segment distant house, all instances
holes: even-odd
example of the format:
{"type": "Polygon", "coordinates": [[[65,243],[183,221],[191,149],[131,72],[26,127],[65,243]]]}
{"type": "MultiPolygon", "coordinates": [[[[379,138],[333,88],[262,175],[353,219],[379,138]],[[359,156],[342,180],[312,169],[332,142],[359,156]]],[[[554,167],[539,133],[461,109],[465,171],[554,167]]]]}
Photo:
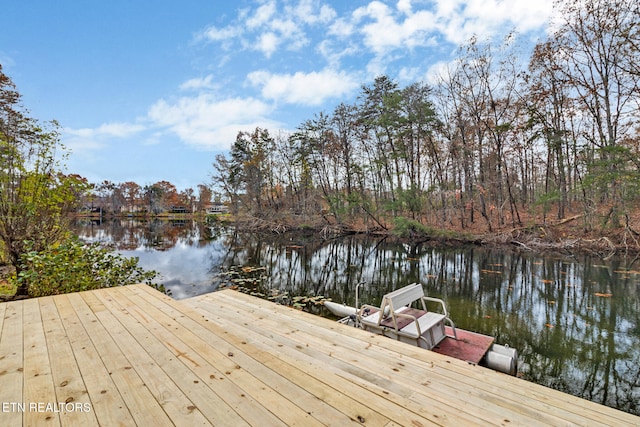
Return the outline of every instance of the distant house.
{"type": "Polygon", "coordinates": [[[206,208],[206,214],[224,214],[229,212],[229,207],[221,203],[216,203],[206,208]]]}
{"type": "Polygon", "coordinates": [[[76,213],[80,216],[96,216],[100,215],[101,216],[103,212],[101,207],[91,206],[84,206],[77,209],[76,213]]]}
{"type": "Polygon", "coordinates": [[[88,206],[83,206],[77,210],[78,212],[83,213],[99,213],[103,212],[101,207],[93,206],[86,205],[88,206]]]}
{"type": "Polygon", "coordinates": [[[188,212],[187,208],[183,206],[171,206],[170,210],[168,211],[171,213],[181,214],[186,213],[188,212]]]}

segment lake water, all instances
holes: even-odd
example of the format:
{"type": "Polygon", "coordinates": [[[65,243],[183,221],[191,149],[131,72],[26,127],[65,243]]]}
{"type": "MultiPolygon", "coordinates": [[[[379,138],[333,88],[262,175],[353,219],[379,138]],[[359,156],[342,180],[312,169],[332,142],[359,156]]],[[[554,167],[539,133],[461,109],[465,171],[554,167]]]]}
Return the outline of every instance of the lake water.
{"type": "MultiPolygon", "coordinates": [[[[124,255],[138,257],[140,266],[161,272],[161,280],[176,299],[199,295],[232,285],[257,295],[291,303],[296,296],[322,296],[355,306],[355,286],[361,282],[360,301],[378,305],[384,293],[414,282],[422,283],[428,295],[444,299],[457,327],[497,337],[496,342],[518,348],[520,362],[519,377],[640,416],[640,260],[616,258],[606,260],[590,256],[543,256],[524,252],[471,247],[447,247],[401,244],[389,239],[353,236],[324,240],[315,235],[288,235],[243,233],[189,221],[140,222],[119,220],[101,224],[90,222],[78,224],[78,234],[85,240],[111,245],[124,255]]],[[[308,310],[324,316],[323,308],[308,302],[308,310]]]]}

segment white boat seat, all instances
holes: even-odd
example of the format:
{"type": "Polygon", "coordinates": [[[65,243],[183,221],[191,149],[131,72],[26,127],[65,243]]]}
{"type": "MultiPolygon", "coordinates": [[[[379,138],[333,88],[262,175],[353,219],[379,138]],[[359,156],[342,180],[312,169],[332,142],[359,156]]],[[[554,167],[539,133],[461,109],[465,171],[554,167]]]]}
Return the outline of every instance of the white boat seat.
{"type": "Polygon", "coordinates": [[[426,297],[420,284],[414,283],[385,295],[382,299],[381,306],[377,307],[363,305],[358,313],[363,328],[369,330],[375,330],[384,335],[394,337],[401,341],[411,342],[427,349],[431,349],[437,345],[446,337],[445,330],[445,322],[449,323],[453,329],[454,334],[453,338],[457,338],[454,324],[447,316],[446,308],[442,300],[426,297]],[[441,303],[443,313],[427,311],[426,301],[441,303]],[[410,308],[411,303],[420,301],[422,309],[410,308]]]}
{"type": "Polygon", "coordinates": [[[431,329],[431,328],[438,327],[438,323],[443,321],[446,317],[442,314],[431,312],[425,312],[424,315],[417,318],[417,322],[412,322],[400,330],[404,334],[418,338],[422,333],[431,329]]]}

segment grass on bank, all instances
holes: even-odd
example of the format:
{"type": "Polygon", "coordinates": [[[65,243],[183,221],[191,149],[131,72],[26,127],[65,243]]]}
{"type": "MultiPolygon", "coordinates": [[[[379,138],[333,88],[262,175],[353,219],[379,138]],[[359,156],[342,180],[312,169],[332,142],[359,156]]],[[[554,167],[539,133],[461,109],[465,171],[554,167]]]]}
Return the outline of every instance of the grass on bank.
{"type": "Polygon", "coordinates": [[[7,261],[7,260],[4,256],[4,248],[0,243],[0,301],[4,300],[9,299],[15,295],[17,287],[15,285],[12,275],[15,275],[14,270],[7,261]]]}
{"type": "Polygon", "coordinates": [[[0,300],[4,297],[6,298],[14,296],[16,291],[16,287],[4,278],[0,278],[0,300]]]}
{"type": "Polygon", "coordinates": [[[396,236],[403,238],[423,238],[447,240],[455,240],[468,241],[472,240],[472,236],[469,234],[443,229],[436,228],[422,224],[419,221],[400,216],[395,218],[394,217],[392,233],[396,236]]]}

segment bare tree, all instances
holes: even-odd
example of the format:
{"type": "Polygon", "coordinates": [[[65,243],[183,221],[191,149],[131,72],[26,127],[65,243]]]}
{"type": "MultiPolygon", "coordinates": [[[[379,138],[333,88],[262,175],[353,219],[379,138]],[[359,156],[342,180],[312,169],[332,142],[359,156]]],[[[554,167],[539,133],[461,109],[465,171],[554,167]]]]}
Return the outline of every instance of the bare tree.
{"type": "Polygon", "coordinates": [[[637,64],[640,60],[637,41],[632,38],[638,34],[637,29],[640,5],[635,0],[575,0],[558,2],[562,17],[554,37],[552,48],[568,82],[574,91],[582,115],[589,120],[580,135],[592,149],[593,156],[589,165],[589,181],[612,203],[607,219],[614,226],[618,226],[624,195],[628,188],[623,188],[628,181],[627,168],[633,164],[623,141],[633,139],[638,110],[640,76],[637,72],[637,64]]]}

